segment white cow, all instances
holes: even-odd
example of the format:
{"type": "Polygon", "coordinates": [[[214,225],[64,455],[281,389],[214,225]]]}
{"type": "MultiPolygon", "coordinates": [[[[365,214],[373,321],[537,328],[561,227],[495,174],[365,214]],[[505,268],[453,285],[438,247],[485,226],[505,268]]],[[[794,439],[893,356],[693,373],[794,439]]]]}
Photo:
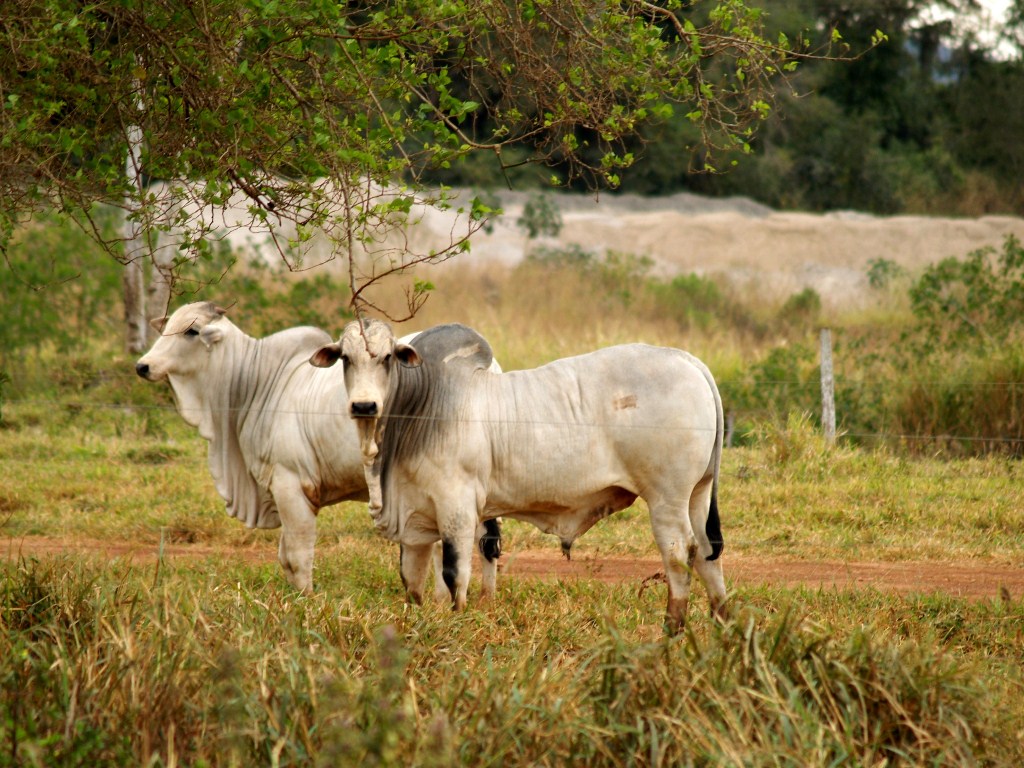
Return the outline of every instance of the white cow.
{"type": "MultiPolygon", "coordinates": [[[[293,328],[259,339],[246,335],[226,317],[224,310],[206,301],[182,306],[169,317],[152,322],[162,335],[136,365],[138,375],[150,381],[169,380],[180,415],[209,442],[208,463],[218,492],[226,502],[227,512],[249,527],[282,528],[278,555],[288,581],[301,591],[311,592],[317,514],[322,507],[348,500],[367,500],[367,490],[362,455],[355,430],[345,408],[347,397],[341,377],[308,366],[309,355],[331,340],[327,332],[311,327],[293,328]]],[[[481,539],[481,550],[486,553],[484,579],[493,581],[501,534],[494,526],[481,539]]],[[[448,599],[442,578],[438,575],[435,588],[448,599]]],[[[435,561],[440,574],[440,550],[435,561]]]]}
{"type": "Polygon", "coordinates": [[[587,355],[560,360],[536,369],[487,376],[482,369],[491,352],[482,336],[462,325],[440,326],[420,334],[415,348],[397,342],[386,323],[367,321],[348,325],[337,343],[325,345],[310,359],[314,365],[327,366],[343,360],[349,412],[369,437],[362,444],[373,460],[367,483],[379,486],[380,507],[371,511],[380,532],[403,545],[402,576],[413,599],[423,590],[431,545],[440,538],[445,548],[445,576],[456,609],[465,608],[474,531],[478,523],[501,515],[526,520],[559,537],[567,555],[575,539],[606,516],[644,497],[648,505],[655,539],[662,555],[668,583],[667,629],[676,633],[684,624],[693,569],[707,587],[713,614],[726,615],[726,592],[719,555],[723,547],[717,505],[717,488],[723,436],[722,402],[710,371],[698,359],[681,350],[634,344],[607,348],[587,355]]]}

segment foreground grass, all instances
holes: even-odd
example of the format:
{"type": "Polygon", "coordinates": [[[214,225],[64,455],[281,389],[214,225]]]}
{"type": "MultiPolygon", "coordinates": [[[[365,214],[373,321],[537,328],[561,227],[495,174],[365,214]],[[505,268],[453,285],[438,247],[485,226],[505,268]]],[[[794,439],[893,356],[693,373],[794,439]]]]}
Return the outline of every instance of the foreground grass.
{"type": "Polygon", "coordinates": [[[978,604],[949,599],[754,590],[741,596],[737,620],[722,628],[694,615],[686,638],[650,641],[654,596],[637,598],[632,588],[593,584],[506,583],[498,605],[454,615],[439,606],[410,607],[379,584],[391,582],[392,557],[363,544],[348,557],[323,565],[321,581],[336,586],[308,599],[283,586],[272,565],[256,566],[237,560],[209,566],[91,564],[65,557],[5,563],[2,568],[0,655],[0,754],[20,765],[309,765],[672,765],[705,764],[794,765],[909,763],[1018,765],[1022,758],[1022,603],[978,604]]]}
{"type": "MultiPolygon", "coordinates": [[[[0,765],[645,765],[1020,765],[1024,760],[1024,605],[1017,594],[992,603],[938,596],[905,598],[881,593],[739,588],[733,598],[735,621],[721,628],[708,621],[706,597],[698,586],[687,636],[667,642],[661,634],[664,586],[637,592],[636,584],[503,580],[496,604],[455,615],[440,606],[408,607],[395,569],[396,551],[372,532],[362,505],[341,505],[321,513],[316,596],[300,597],[285,584],[274,555],[277,532],[247,531],[225,515],[206,466],[206,444],[175,414],[166,390],[136,381],[129,360],[114,357],[97,367],[70,360],[59,388],[5,403],[0,433],[0,531],[11,555],[0,566],[0,765]],[[18,542],[27,537],[111,542],[215,544],[217,556],[132,561],[73,555],[18,558],[18,542]]],[[[852,560],[972,560],[1024,566],[1020,462],[997,457],[952,461],[826,446],[799,417],[760,435],[754,446],[727,450],[719,494],[729,552],[765,558],[852,560]]],[[[603,521],[577,543],[579,553],[654,555],[647,514],[638,506],[603,521]]],[[[533,528],[508,524],[506,549],[557,548],[533,528]]]]}

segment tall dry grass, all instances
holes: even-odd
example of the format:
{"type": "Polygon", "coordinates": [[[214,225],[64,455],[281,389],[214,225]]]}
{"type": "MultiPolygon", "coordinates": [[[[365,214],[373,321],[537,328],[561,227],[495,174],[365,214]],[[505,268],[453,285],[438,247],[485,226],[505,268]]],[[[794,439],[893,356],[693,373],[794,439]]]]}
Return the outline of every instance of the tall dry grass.
{"type": "MultiPolygon", "coordinates": [[[[650,278],[644,274],[626,275],[623,284],[565,266],[526,262],[514,267],[495,263],[465,266],[447,266],[430,274],[435,290],[414,319],[400,326],[403,333],[443,322],[461,322],[476,328],[488,339],[506,369],[532,368],[561,357],[585,353],[605,346],[638,342],[686,349],[718,368],[736,366],[741,358],[765,346],[766,339],[756,331],[747,332],[710,315],[699,322],[689,322],[685,312],[673,311],[672,302],[650,293],[650,278]]],[[[403,297],[397,283],[390,286],[391,296],[386,301],[390,307],[400,307],[403,297]]]]}
{"type": "Polygon", "coordinates": [[[476,765],[594,766],[904,764],[1012,766],[1023,758],[1014,692],[1022,682],[1013,669],[1013,622],[1021,619],[1022,605],[986,606],[925,600],[902,606],[892,599],[753,593],[735,622],[721,626],[698,620],[683,639],[648,641],[625,605],[636,599],[631,589],[610,590],[604,585],[509,584],[500,607],[458,615],[430,606],[409,609],[391,592],[373,588],[390,564],[367,548],[359,552],[360,575],[333,564],[328,573],[345,588],[344,597],[299,597],[279,583],[261,583],[262,572],[221,561],[213,573],[167,564],[163,569],[57,560],[6,562],[0,567],[0,763],[25,766],[476,765]],[[944,640],[931,628],[955,618],[980,629],[972,639],[944,640]],[[912,616],[918,610],[923,619],[884,624],[886,614],[912,616]],[[832,613],[830,625],[804,618],[811,613],[832,613]],[[617,615],[599,607],[602,594],[617,615]],[[865,624],[865,609],[878,617],[865,624]]]}

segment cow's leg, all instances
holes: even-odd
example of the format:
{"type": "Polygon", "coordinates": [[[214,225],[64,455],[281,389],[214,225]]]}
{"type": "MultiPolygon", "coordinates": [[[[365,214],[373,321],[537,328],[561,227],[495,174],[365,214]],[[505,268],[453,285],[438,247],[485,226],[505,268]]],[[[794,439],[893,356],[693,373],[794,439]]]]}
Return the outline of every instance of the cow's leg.
{"type": "Polygon", "coordinates": [[[279,512],[282,528],[279,550],[279,559],[288,580],[296,589],[311,594],[313,586],[312,574],[316,532],[316,509],[306,497],[297,478],[293,474],[276,472],[270,488],[279,512]]]}
{"type": "MultiPolygon", "coordinates": [[[[493,599],[496,592],[497,562],[501,552],[501,539],[500,524],[498,520],[487,520],[477,528],[478,548],[483,558],[481,602],[493,599]]],[[[439,602],[445,602],[453,598],[444,578],[443,553],[443,543],[439,542],[435,545],[433,558],[435,575],[434,588],[434,597],[439,602]]]]}
{"type": "Polygon", "coordinates": [[[475,534],[475,526],[462,526],[442,531],[443,561],[443,578],[451,596],[454,611],[463,611],[467,606],[475,534]]]}
{"type": "Polygon", "coordinates": [[[434,597],[437,602],[445,603],[451,600],[451,595],[444,579],[443,570],[443,543],[439,541],[432,545],[432,556],[434,575],[434,597]]]}
{"type": "Polygon", "coordinates": [[[698,546],[684,505],[661,499],[647,499],[648,503],[654,536],[663,560],[668,588],[666,616],[666,631],[670,634],[676,634],[684,629],[691,585],[691,575],[698,552],[698,546]]]}
{"type": "Polygon", "coordinates": [[[501,533],[499,520],[494,519],[483,522],[477,529],[479,551],[483,557],[481,601],[484,602],[493,599],[496,593],[497,563],[501,553],[501,533]]]}
{"type": "Polygon", "coordinates": [[[709,596],[711,615],[720,620],[724,621],[729,618],[729,613],[726,598],[726,590],[721,560],[708,561],[702,553],[698,553],[695,563],[695,569],[705,586],[709,596]]]}
{"type": "Polygon", "coordinates": [[[694,568],[707,590],[712,617],[724,620],[728,618],[726,591],[721,559],[710,561],[705,558],[712,553],[712,547],[706,533],[706,526],[711,503],[712,481],[708,479],[698,484],[691,495],[689,507],[689,516],[698,546],[698,552],[694,564],[694,568]]]}
{"type": "Polygon", "coordinates": [[[454,610],[461,611],[467,607],[468,599],[468,588],[470,580],[473,545],[473,535],[467,536],[462,535],[442,540],[443,552],[443,580],[449,591],[454,610]]]}
{"type": "Polygon", "coordinates": [[[401,574],[408,600],[416,604],[422,604],[424,591],[429,565],[434,548],[434,544],[418,545],[403,545],[401,549],[401,574]]]}

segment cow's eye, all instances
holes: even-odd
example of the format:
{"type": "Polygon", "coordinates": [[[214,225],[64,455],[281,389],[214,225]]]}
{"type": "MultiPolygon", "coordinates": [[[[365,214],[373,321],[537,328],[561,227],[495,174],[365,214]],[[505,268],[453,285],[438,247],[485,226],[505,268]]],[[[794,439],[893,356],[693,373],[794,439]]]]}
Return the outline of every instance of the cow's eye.
{"type": "Polygon", "coordinates": [[[192,326],[184,331],[184,336],[189,337],[194,337],[199,335],[199,331],[192,326]]]}
{"type": "Polygon", "coordinates": [[[349,365],[349,359],[347,355],[343,354],[340,356],[340,360],[343,366],[346,367],[349,365]]]}
{"type": "Polygon", "coordinates": [[[392,354],[388,353],[383,359],[383,363],[385,366],[389,366],[391,362],[392,358],[392,354]]]}

